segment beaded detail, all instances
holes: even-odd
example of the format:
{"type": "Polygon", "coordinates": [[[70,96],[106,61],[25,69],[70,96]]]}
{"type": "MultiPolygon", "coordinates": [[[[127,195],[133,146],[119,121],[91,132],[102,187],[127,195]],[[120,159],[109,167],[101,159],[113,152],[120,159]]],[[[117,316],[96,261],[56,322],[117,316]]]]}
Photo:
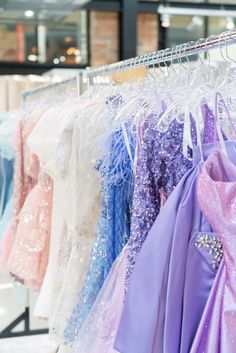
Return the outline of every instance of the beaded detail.
{"type": "Polygon", "coordinates": [[[220,241],[217,237],[216,235],[210,236],[209,234],[205,233],[201,233],[198,237],[196,243],[195,241],[195,245],[198,249],[203,248],[207,250],[209,255],[212,255],[212,259],[211,264],[213,269],[216,270],[219,268],[221,261],[223,257],[223,252],[222,245],[220,241]]]}

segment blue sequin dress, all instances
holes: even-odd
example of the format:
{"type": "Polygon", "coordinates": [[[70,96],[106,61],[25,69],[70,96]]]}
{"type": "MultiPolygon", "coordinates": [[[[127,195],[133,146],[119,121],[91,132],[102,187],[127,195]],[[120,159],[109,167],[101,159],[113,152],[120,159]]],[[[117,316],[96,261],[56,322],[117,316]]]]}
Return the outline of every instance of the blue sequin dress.
{"type": "MultiPolygon", "coordinates": [[[[101,204],[100,219],[95,242],[90,256],[89,269],[80,295],[69,322],[64,332],[65,338],[68,342],[72,342],[77,336],[78,331],[89,313],[92,306],[110,270],[113,263],[122,250],[128,239],[130,234],[130,215],[132,196],[132,186],[133,182],[132,167],[132,163],[126,147],[122,129],[119,129],[110,136],[110,146],[107,155],[97,164],[97,168],[101,175],[101,204]]],[[[133,135],[129,129],[127,129],[128,137],[130,145],[130,150],[133,157],[135,148],[135,140],[133,135]]]]}

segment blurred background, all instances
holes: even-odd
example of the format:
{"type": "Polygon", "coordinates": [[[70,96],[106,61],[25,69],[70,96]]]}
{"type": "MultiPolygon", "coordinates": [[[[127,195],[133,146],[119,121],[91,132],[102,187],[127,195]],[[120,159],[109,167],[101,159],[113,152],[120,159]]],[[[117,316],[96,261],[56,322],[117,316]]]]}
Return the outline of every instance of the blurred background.
{"type": "Polygon", "coordinates": [[[96,66],[113,62],[119,60],[172,46],[177,44],[207,36],[211,34],[217,34],[225,30],[234,28],[236,13],[236,0],[165,0],[161,1],[151,0],[47,0],[0,0],[0,73],[9,74],[15,73],[24,74],[34,73],[39,74],[53,68],[83,68],[87,66],[96,66]]]}

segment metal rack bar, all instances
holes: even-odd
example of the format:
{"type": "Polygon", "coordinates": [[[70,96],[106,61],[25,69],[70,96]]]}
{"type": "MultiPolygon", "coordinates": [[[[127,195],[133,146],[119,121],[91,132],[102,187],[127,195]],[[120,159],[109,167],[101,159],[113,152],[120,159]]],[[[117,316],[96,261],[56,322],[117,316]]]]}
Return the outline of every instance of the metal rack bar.
{"type": "Polygon", "coordinates": [[[223,45],[231,45],[236,43],[236,30],[231,31],[224,32],[219,35],[215,36],[210,36],[206,38],[202,38],[195,42],[194,41],[178,45],[172,48],[169,48],[145,55],[122,61],[109,65],[102,66],[98,68],[92,69],[87,69],[87,76],[94,76],[108,72],[112,72],[141,66],[149,66],[175,60],[180,58],[189,56],[203,52],[221,47],[223,45]]]}
{"type": "Polygon", "coordinates": [[[76,83],[77,77],[72,77],[72,78],[64,80],[59,82],[51,83],[47,85],[42,86],[28,91],[22,93],[23,100],[29,97],[30,96],[38,95],[46,91],[57,89],[72,83],[74,80],[76,83]]]}

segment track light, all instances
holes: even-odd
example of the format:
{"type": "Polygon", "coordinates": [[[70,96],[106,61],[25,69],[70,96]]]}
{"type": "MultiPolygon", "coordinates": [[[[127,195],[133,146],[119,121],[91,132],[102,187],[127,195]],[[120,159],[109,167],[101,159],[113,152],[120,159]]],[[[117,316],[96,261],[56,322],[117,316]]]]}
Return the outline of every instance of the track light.
{"type": "Polygon", "coordinates": [[[170,26],[170,15],[168,14],[162,14],[161,17],[161,23],[162,27],[167,28],[170,26]]]}

